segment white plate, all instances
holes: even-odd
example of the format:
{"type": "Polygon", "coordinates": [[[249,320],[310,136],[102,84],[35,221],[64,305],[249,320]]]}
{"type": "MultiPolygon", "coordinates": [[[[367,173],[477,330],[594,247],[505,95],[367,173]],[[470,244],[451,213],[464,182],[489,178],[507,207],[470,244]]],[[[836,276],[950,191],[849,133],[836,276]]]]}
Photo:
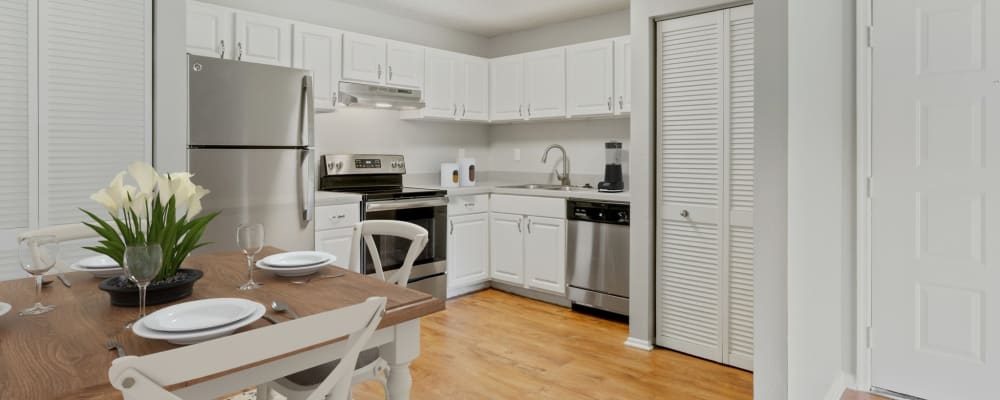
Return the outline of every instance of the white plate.
{"type": "Polygon", "coordinates": [[[12,307],[10,304],[6,303],[0,302],[0,316],[4,315],[10,311],[12,307]]]}
{"type": "Polygon", "coordinates": [[[79,267],[85,269],[104,269],[120,267],[118,263],[113,259],[105,255],[97,255],[80,260],[76,262],[79,267]]]}
{"type": "Polygon", "coordinates": [[[299,277],[309,275],[314,273],[325,267],[328,263],[324,263],[310,266],[298,267],[275,267],[269,266],[259,261],[255,265],[260,269],[271,271],[275,273],[275,275],[283,277],[299,277]]]}
{"type": "Polygon", "coordinates": [[[271,255],[260,260],[262,263],[271,267],[280,267],[284,268],[291,267],[300,267],[311,266],[333,262],[337,258],[328,253],[313,251],[295,251],[271,255]]]}
{"type": "Polygon", "coordinates": [[[138,336],[145,338],[152,339],[165,340],[171,343],[181,345],[193,344],[209,340],[228,335],[243,327],[248,325],[256,321],[265,314],[266,308],[261,304],[255,302],[255,309],[252,314],[245,318],[231,324],[209,329],[187,332],[163,332],[152,330],[145,325],[145,318],[138,321],[132,327],[133,332],[138,336]]]}
{"type": "Polygon", "coordinates": [[[85,268],[75,263],[70,265],[70,269],[77,271],[91,273],[94,277],[101,278],[106,278],[120,275],[124,273],[123,269],[119,267],[105,268],[98,269],[92,268],[85,268]]]}
{"type": "Polygon", "coordinates": [[[218,298],[192,301],[175,305],[161,309],[145,317],[145,326],[156,331],[169,332],[187,332],[213,328],[230,324],[245,318],[253,313],[255,302],[237,298],[218,298]]]}

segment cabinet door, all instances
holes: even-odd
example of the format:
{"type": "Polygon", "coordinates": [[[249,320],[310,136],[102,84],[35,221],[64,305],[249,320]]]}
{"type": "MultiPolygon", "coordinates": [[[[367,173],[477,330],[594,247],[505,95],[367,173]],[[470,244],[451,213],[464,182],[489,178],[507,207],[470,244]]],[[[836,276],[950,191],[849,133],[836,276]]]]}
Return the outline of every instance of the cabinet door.
{"type": "Polygon", "coordinates": [[[565,48],[559,48],[534,52],[523,55],[524,82],[524,99],[526,115],[529,119],[536,118],[543,118],[564,117],[566,113],[565,70],[565,48]]]}
{"type": "Polygon", "coordinates": [[[418,88],[422,87],[424,74],[424,48],[416,45],[393,41],[387,41],[387,48],[386,59],[387,66],[385,83],[392,86],[396,86],[418,88]]]}
{"type": "Polygon", "coordinates": [[[422,110],[425,117],[455,118],[458,108],[458,102],[456,98],[457,90],[456,86],[457,82],[455,78],[458,74],[458,68],[461,56],[455,53],[431,49],[427,49],[425,63],[425,79],[423,93],[423,99],[425,106],[422,110]]]}
{"type": "Polygon", "coordinates": [[[237,12],[235,18],[236,42],[235,57],[239,60],[288,67],[292,67],[292,25],[291,21],[264,15],[237,12]]]}
{"type": "Polygon", "coordinates": [[[522,97],[523,79],[523,72],[522,55],[508,56],[489,60],[490,66],[489,70],[490,78],[489,91],[490,99],[489,103],[491,120],[498,121],[523,119],[526,115],[523,109],[522,97]]]}
{"type": "Polygon", "coordinates": [[[524,246],[524,266],[526,286],[560,294],[565,294],[566,258],[566,223],[563,219],[529,216],[526,223],[524,246]]]}
{"type": "Polygon", "coordinates": [[[386,52],[386,41],[382,38],[345,32],[343,42],[343,78],[347,80],[379,84],[384,83],[386,52]]]}
{"type": "Polygon", "coordinates": [[[615,55],[615,110],[616,114],[623,113],[630,113],[631,109],[631,45],[629,36],[614,39],[615,55]]]}
{"type": "Polygon", "coordinates": [[[226,8],[192,1],[188,1],[186,15],[186,47],[188,52],[192,54],[209,57],[219,57],[232,60],[236,51],[233,38],[233,10],[226,8]]]}
{"type": "Polygon", "coordinates": [[[341,76],[340,69],[341,45],[342,33],[337,30],[320,26],[296,23],[294,27],[294,53],[293,67],[312,71],[313,77],[315,104],[316,110],[333,110],[335,102],[338,82],[341,76]]]}
{"type": "Polygon", "coordinates": [[[567,116],[605,115],[614,113],[613,99],[614,73],[613,69],[614,49],[613,40],[603,40],[566,47],[566,88],[567,116]]]}
{"type": "Polygon", "coordinates": [[[462,88],[460,118],[464,120],[468,120],[485,121],[489,119],[489,110],[488,106],[489,102],[489,63],[487,59],[477,57],[465,56],[462,80],[463,84],[462,88]]]}
{"type": "Polygon", "coordinates": [[[337,260],[332,264],[342,268],[349,269],[349,260],[353,244],[353,227],[321,231],[316,231],[316,250],[329,253],[335,256],[337,260]]]}
{"type": "Polygon", "coordinates": [[[496,213],[490,213],[489,229],[490,233],[490,260],[491,278],[518,285],[524,285],[524,245],[522,227],[523,217],[519,215],[496,213]]]}
{"type": "Polygon", "coordinates": [[[489,219],[488,212],[468,215],[458,216],[449,218],[448,253],[448,275],[449,287],[454,288],[483,282],[489,277],[489,219]]]}

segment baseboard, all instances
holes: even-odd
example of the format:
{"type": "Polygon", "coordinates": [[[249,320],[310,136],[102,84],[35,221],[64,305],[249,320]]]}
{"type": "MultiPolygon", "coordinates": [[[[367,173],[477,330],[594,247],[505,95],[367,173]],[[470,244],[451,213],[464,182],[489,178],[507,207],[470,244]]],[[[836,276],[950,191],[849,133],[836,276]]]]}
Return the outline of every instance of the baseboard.
{"type": "Polygon", "coordinates": [[[630,336],[624,343],[625,346],[634,348],[646,351],[651,351],[655,348],[650,341],[636,338],[630,336]]]}
{"type": "Polygon", "coordinates": [[[848,375],[841,371],[829,387],[824,397],[824,400],[838,400],[842,398],[843,394],[849,387],[849,383],[851,380],[848,375]]]}
{"type": "Polygon", "coordinates": [[[483,281],[485,282],[478,283],[456,288],[448,288],[447,293],[447,298],[450,299],[455,297],[464,295],[479,291],[486,289],[490,287],[490,281],[483,281]]]}

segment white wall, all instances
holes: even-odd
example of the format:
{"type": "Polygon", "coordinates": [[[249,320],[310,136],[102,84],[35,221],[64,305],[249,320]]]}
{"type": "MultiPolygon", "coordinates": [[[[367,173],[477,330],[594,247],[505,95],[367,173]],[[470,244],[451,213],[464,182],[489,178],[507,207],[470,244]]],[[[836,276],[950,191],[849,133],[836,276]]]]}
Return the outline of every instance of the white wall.
{"type": "Polygon", "coordinates": [[[467,157],[477,158],[478,170],[489,171],[489,142],[486,125],[400,120],[398,111],[354,108],[340,108],[334,113],[316,114],[316,149],[319,154],[338,153],[394,153],[403,154],[407,162],[407,174],[438,173],[442,162],[454,162],[460,148],[465,148],[467,157]]]}
{"type": "Polygon", "coordinates": [[[854,167],[855,106],[854,1],[796,0],[788,2],[788,336],[788,392],[791,399],[839,396],[853,368],[853,340],[855,322],[845,312],[846,299],[854,296],[854,167]]]}
{"type": "Polygon", "coordinates": [[[154,31],[154,164],[162,171],[182,171],[187,169],[186,151],[187,139],[187,104],[185,26],[185,3],[181,1],[156,1],[154,13],[155,18],[154,31]]]}
{"type": "Polygon", "coordinates": [[[556,24],[549,24],[537,28],[491,37],[488,42],[488,57],[498,57],[526,52],[626,35],[629,35],[629,9],[577,19],[556,24]]]}
{"type": "Polygon", "coordinates": [[[352,32],[366,34],[474,55],[487,56],[486,50],[487,46],[485,37],[463,32],[381,12],[334,0],[200,0],[205,2],[275,16],[336,28],[352,32]]]}
{"type": "MultiPolygon", "coordinates": [[[[605,161],[605,143],[612,140],[623,142],[625,157],[623,171],[628,174],[629,134],[629,118],[578,120],[495,125],[490,127],[490,171],[537,173],[551,173],[560,167],[558,151],[553,150],[546,165],[541,162],[542,153],[549,144],[559,144],[564,146],[570,158],[572,175],[596,175],[603,176],[605,161]],[[514,149],[520,149],[521,161],[514,160],[514,149]]],[[[598,182],[586,181],[592,185],[598,182]]],[[[584,184],[575,180],[574,184],[584,184]]]]}

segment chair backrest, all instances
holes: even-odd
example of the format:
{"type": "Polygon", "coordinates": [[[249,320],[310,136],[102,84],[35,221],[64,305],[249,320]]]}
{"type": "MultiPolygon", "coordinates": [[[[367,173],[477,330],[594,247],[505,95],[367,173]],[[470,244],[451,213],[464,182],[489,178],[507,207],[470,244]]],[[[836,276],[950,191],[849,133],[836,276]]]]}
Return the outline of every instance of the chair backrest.
{"type": "Polygon", "coordinates": [[[399,286],[406,287],[414,262],[429,241],[428,231],[419,225],[401,221],[389,220],[370,220],[355,224],[353,232],[352,247],[350,259],[350,269],[360,272],[361,246],[361,240],[365,243],[373,262],[377,277],[382,280],[399,286]],[[386,278],[374,237],[376,235],[385,235],[408,239],[411,243],[406,255],[402,266],[391,277],[386,278]]]}
{"type": "Polygon", "coordinates": [[[330,374],[306,399],[313,400],[324,399],[329,394],[331,399],[349,399],[350,381],[358,356],[379,324],[384,314],[387,301],[385,297],[372,297],[362,303],[188,346],[140,357],[128,356],[115,359],[109,371],[110,383],[128,399],[159,400],[174,400],[189,396],[193,398],[213,398],[337,359],[343,360],[330,374]],[[209,379],[170,393],[165,387],[195,380],[201,378],[209,379]],[[331,342],[347,336],[346,342],[331,343],[303,354],[297,351],[331,342]],[[244,371],[228,372],[247,365],[244,371]]]}

